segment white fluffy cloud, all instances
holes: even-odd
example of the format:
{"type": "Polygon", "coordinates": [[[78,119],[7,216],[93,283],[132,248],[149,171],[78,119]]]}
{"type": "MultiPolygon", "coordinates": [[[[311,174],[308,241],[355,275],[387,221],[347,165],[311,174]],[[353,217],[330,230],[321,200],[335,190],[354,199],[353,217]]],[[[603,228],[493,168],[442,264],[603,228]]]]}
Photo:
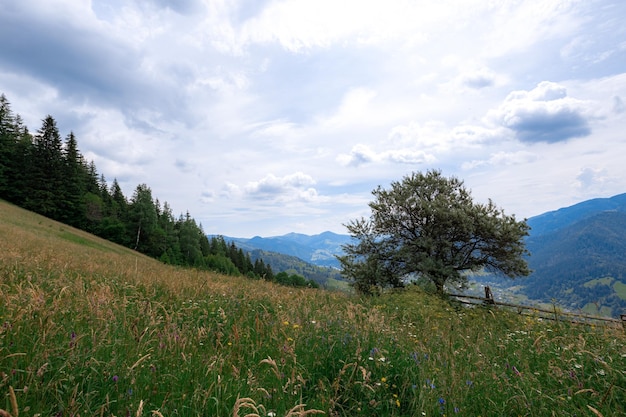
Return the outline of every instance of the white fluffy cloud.
{"type": "Polygon", "coordinates": [[[313,201],[318,198],[318,194],[313,186],[316,182],[311,176],[300,172],[294,173],[280,177],[270,174],[259,180],[247,183],[243,188],[245,195],[254,200],[270,200],[279,201],[284,203],[296,201],[303,201],[308,202],[313,201]]]}
{"type": "Polygon", "coordinates": [[[496,109],[490,112],[488,116],[494,122],[513,131],[518,139],[525,142],[547,142],[552,143],[567,140],[573,138],[589,136],[591,132],[590,121],[591,113],[590,109],[591,103],[567,96],[566,88],[556,83],[544,81],[531,91],[515,91],[509,94],[501,105],[496,109]]]}

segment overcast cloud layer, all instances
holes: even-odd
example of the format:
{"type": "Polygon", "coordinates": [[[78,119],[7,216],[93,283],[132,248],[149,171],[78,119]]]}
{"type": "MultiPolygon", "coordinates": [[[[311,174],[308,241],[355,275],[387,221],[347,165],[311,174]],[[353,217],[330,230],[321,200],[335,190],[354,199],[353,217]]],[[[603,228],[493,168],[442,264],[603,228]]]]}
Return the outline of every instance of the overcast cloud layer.
{"type": "Polygon", "coordinates": [[[176,214],[189,210],[207,233],[242,237],[279,235],[289,232],[313,234],[328,230],[346,234],[343,224],[356,217],[368,216],[372,190],[413,172],[436,168],[462,179],[479,203],[490,198],[507,212],[522,219],[591,198],[626,193],[626,2],[619,0],[436,1],[298,0],[0,0],[0,88],[33,133],[48,113],[56,119],[62,135],[75,132],[81,151],[110,182],[116,177],[129,198],[139,183],[146,183],[160,200],[168,202],[176,214]]]}

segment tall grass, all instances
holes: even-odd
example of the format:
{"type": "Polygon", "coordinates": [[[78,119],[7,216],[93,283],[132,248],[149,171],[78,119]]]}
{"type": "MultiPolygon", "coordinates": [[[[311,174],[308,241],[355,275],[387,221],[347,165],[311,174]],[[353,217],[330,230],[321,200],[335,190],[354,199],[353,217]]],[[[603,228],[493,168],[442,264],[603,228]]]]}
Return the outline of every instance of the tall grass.
{"type": "Polygon", "coordinates": [[[309,415],[350,416],[384,416],[621,415],[626,414],[626,340],[621,329],[551,323],[494,309],[459,307],[415,289],[366,300],[336,292],[291,289],[264,282],[169,267],[128,250],[0,202],[0,396],[0,408],[16,416],[138,416],[142,415],[183,416],[300,416],[309,415]]]}

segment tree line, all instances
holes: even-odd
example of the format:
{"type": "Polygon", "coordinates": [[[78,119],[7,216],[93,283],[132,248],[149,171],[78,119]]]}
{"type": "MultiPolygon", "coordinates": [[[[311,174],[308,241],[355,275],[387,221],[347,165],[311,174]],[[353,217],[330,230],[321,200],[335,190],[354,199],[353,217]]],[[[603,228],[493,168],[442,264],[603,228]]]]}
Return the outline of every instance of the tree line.
{"type": "Polygon", "coordinates": [[[116,178],[110,187],[103,174],[99,174],[93,161],[88,162],[79,150],[77,139],[72,131],[62,140],[54,118],[49,115],[44,118],[41,127],[35,134],[31,134],[19,114],[14,114],[7,98],[3,93],[0,97],[0,198],[19,206],[125,246],[169,264],[211,270],[230,275],[241,275],[296,286],[317,286],[316,282],[284,273],[274,274],[271,267],[261,259],[252,262],[249,255],[233,243],[227,244],[221,236],[208,238],[202,228],[188,212],[176,217],[167,202],[160,203],[146,183],[138,185],[130,198],[125,197],[116,178]]]}

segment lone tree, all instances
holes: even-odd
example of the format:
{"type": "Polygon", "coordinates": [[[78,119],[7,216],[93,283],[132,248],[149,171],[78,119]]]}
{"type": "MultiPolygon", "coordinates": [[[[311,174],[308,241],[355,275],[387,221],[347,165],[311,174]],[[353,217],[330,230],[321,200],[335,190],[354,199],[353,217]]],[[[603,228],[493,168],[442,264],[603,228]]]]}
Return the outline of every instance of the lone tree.
{"type": "Polygon", "coordinates": [[[345,225],[355,242],[343,246],[345,255],[338,258],[342,266],[342,274],[352,281],[357,291],[370,294],[378,287],[402,287],[408,281],[418,278],[428,279],[433,283],[438,293],[443,294],[445,284],[466,285],[467,277],[462,273],[484,269],[510,277],[525,276],[530,273],[524,256],[528,254],[523,238],[528,235],[529,227],[525,221],[516,221],[514,216],[508,216],[490,200],[486,205],[473,203],[470,193],[456,177],[446,178],[437,169],[423,173],[413,173],[399,182],[393,182],[389,191],[379,187],[372,192],[376,199],[369,203],[372,217],[353,220],[345,225]]]}

